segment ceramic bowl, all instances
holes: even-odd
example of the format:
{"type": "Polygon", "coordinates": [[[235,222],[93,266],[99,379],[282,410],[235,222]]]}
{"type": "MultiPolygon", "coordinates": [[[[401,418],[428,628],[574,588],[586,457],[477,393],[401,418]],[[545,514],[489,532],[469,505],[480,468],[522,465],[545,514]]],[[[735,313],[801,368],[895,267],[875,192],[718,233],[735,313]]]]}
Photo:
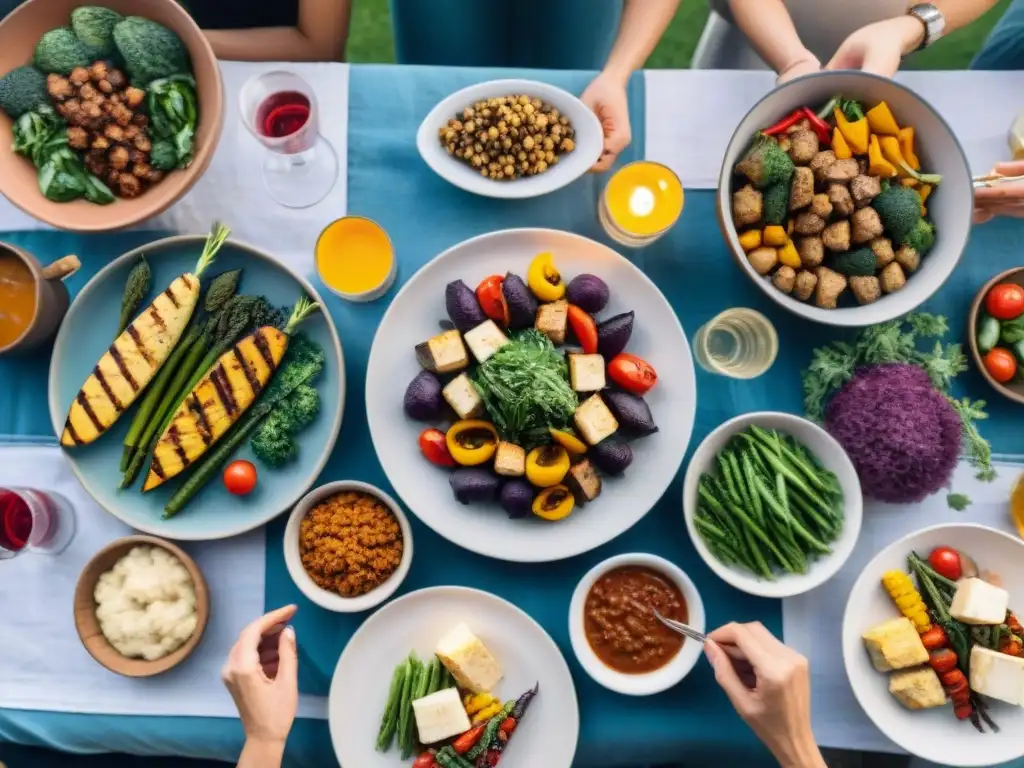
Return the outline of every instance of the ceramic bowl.
{"type": "Polygon", "coordinates": [[[438,103],[424,119],[417,132],[417,145],[420,155],[431,169],[454,185],[474,194],[503,199],[520,199],[540,196],[561,188],[581,177],[598,161],[603,150],[603,132],[597,116],[575,96],[560,88],[538,81],[514,79],[483,82],[455,92],[438,103]],[[504,182],[491,180],[457,158],[449,155],[439,139],[438,132],[448,121],[479,100],[512,94],[525,94],[551,104],[570,120],[575,132],[575,147],[573,151],[559,157],[557,164],[540,174],[504,182]]]}
{"type": "Polygon", "coordinates": [[[1011,283],[1024,286],[1024,267],[1018,267],[1004,272],[996,276],[986,283],[978,293],[973,302],[968,317],[968,341],[972,357],[977,368],[981,374],[998,393],[1016,402],[1024,404],[1024,381],[1018,380],[1007,383],[1000,383],[992,377],[985,366],[977,344],[978,320],[982,312],[985,298],[990,290],[998,284],[1011,283]]]}
{"type": "Polygon", "coordinates": [[[861,72],[838,71],[817,73],[790,81],[770,92],[751,109],[740,123],[728,145],[719,178],[717,205],[720,225],[726,241],[740,267],[770,299],[791,312],[811,321],[836,326],[862,327],[890,320],[910,312],[927,300],[944,284],[958,263],[969,237],[973,207],[973,186],[968,162],[959,141],[946,121],[919,95],[896,81],[861,72]],[[745,152],[755,134],[801,106],[820,107],[838,94],[873,105],[885,100],[901,125],[914,126],[917,153],[926,172],[942,174],[943,180],[928,201],[929,216],[936,225],[937,235],[935,246],[923,259],[920,268],[910,276],[903,290],[883,296],[872,304],[823,310],[810,302],[802,302],[780,291],[753,269],[739,243],[731,212],[731,197],[734,185],[733,169],[745,152]]]}
{"type": "Polygon", "coordinates": [[[686,638],[678,653],[664,666],[651,672],[639,674],[627,674],[616,671],[600,660],[586,639],[584,623],[584,608],[587,596],[593,586],[603,575],[617,568],[631,566],[645,567],[657,571],[676,585],[684,597],[688,611],[688,624],[701,633],[706,629],[705,609],[697,588],[684,571],[666,559],[652,554],[632,553],[612,557],[593,567],[581,580],[573,593],[569,613],[569,628],[572,647],[582,667],[594,680],[606,688],[625,695],[644,696],[661,692],[678,684],[692,669],[704,650],[699,643],[686,638]]]}
{"type": "MultiPolygon", "coordinates": [[[[165,25],[177,34],[188,49],[198,90],[199,108],[195,158],[188,168],[170,173],[161,182],[134,199],[119,199],[105,207],[80,200],[64,203],[50,202],[39,193],[36,169],[24,158],[9,151],[12,140],[12,123],[6,115],[0,114],[0,192],[25,213],[56,228],[81,232],[101,232],[132,226],[162,212],[186,193],[208,167],[221,133],[223,114],[223,86],[216,58],[203,33],[177,0],[103,0],[99,4],[125,15],[141,16],[165,25]]],[[[70,24],[70,11],[84,4],[79,0],[28,0],[0,21],[0,74],[32,61],[35,44],[47,30],[70,24]]]]}
{"type": "Polygon", "coordinates": [[[413,556],[413,538],[408,519],[400,506],[393,498],[377,487],[360,481],[344,480],[327,483],[314,489],[305,495],[294,508],[288,520],[283,539],[285,562],[291,578],[306,597],[323,609],[341,613],[354,613],[368,610],[379,605],[392,596],[404,580],[410,568],[413,556]],[[376,497],[390,510],[400,525],[404,544],[402,558],[396,571],[384,582],[365,594],[350,598],[322,588],[315,583],[306,571],[301,561],[299,540],[301,523],[311,509],[325,499],[343,492],[362,492],[376,497]]]}
{"type": "Polygon", "coordinates": [[[739,416],[724,423],[707,436],[690,459],[683,485],[683,511],[688,532],[696,550],[711,570],[728,584],[748,594],[771,598],[784,598],[802,594],[824,583],[840,569],[852,553],[861,529],[863,512],[863,498],[856,471],[850,459],[838,442],[821,427],[799,416],[776,412],[756,412],[739,416]],[[845,522],[839,538],[831,544],[832,553],[814,561],[805,574],[777,574],[773,581],[759,579],[747,570],[722,563],[714,557],[696,530],[694,518],[698,505],[698,487],[702,473],[717,474],[715,458],[732,437],[752,424],[767,429],[775,429],[796,439],[809,449],[825,468],[835,473],[843,490],[845,522]]]}
{"type": "Polygon", "coordinates": [[[177,666],[192,653],[200,641],[209,619],[210,605],[209,591],[203,575],[192,558],[180,548],[162,539],[145,535],[134,535],[116,540],[93,556],[83,570],[76,587],[74,601],[74,613],[76,629],[85,648],[96,661],[111,671],[127,677],[148,677],[163,673],[177,666]],[[95,588],[100,576],[111,569],[129,551],[138,546],[149,546],[162,548],[178,559],[190,574],[196,592],[197,626],[191,637],[178,649],[165,657],[153,661],[125,657],[115,650],[103,635],[96,617],[95,588]]]}

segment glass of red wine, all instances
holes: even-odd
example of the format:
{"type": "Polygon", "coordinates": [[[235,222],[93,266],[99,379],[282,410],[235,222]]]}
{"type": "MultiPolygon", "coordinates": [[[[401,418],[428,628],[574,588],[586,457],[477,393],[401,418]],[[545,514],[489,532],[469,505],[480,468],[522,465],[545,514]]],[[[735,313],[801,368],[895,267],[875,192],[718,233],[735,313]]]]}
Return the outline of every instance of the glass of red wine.
{"type": "Polygon", "coordinates": [[[250,78],[240,91],[240,113],[247,129],[267,150],[263,164],[263,177],[268,192],[277,203],[290,208],[305,208],[320,202],[331,191],[338,177],[338,160],[331,144],[318,133],[318,102],[312,87],[298,75],[284,71],[273,71],[250,78]]]}
{"type": "Polygon", "coordinates": [[[74,509],[64,497],[57,493],[26,488],[10,488],[0,487],[0,561],[28,552],[54,555],[64,550],[73,538],[75,531],[74,509]]]}

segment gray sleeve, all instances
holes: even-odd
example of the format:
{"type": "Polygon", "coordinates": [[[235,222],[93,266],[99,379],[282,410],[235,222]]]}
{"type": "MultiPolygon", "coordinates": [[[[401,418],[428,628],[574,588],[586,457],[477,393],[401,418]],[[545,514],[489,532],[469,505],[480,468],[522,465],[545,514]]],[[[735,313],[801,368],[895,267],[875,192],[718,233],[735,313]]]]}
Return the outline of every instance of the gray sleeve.
{"type": "Polygon", "coordinates": [[[708,0],[708,4],[710,9],[727,20],[732,24],[732,17],[729,5],[729,0],[708,0]]]}

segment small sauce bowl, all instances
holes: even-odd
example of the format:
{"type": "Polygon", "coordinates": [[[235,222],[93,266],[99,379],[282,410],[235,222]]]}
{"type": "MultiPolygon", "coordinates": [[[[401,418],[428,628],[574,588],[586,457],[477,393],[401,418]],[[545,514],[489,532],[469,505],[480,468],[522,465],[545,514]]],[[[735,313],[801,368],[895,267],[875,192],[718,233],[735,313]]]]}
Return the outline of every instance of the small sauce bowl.
{"type": "Polygon", "coordinates": [[[695,585],[682,569],[662,557],[644,553],[632,553],[612,557],[593,567],[581,580],[573,593],[569,613],[569,627],[571,642],[575,655],[586,672],[597,682],[608,689],[625,695],[644,696],[661,692],[678,684],[692,669],[703,652],[702,644],[686,638],[677,653],[664,665],[649,672],[634,674],[620,672],[607,665],[598,657],[586,637],[584,611],[588,595],[596,582],[610,571],[624,567],[639,567],[653,570],[675,585],[684,597],[688,613],[688,624],[700,632],[705,632],[706,622],[704,605],[695,585]]]}

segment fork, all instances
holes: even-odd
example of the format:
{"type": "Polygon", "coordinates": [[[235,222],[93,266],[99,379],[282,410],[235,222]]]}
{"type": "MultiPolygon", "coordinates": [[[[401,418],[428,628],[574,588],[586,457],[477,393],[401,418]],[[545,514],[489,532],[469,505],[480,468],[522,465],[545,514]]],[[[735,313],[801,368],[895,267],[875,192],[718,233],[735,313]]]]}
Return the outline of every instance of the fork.
{"type": "Polygon", "coordinates": [[[707,635],[696,630],[688,624],[664,617],[657,609],[653,609],[654,615],[661,623],[679,633],[689,638],[702,643],[706,643],[708,639],[707,635]]]}

